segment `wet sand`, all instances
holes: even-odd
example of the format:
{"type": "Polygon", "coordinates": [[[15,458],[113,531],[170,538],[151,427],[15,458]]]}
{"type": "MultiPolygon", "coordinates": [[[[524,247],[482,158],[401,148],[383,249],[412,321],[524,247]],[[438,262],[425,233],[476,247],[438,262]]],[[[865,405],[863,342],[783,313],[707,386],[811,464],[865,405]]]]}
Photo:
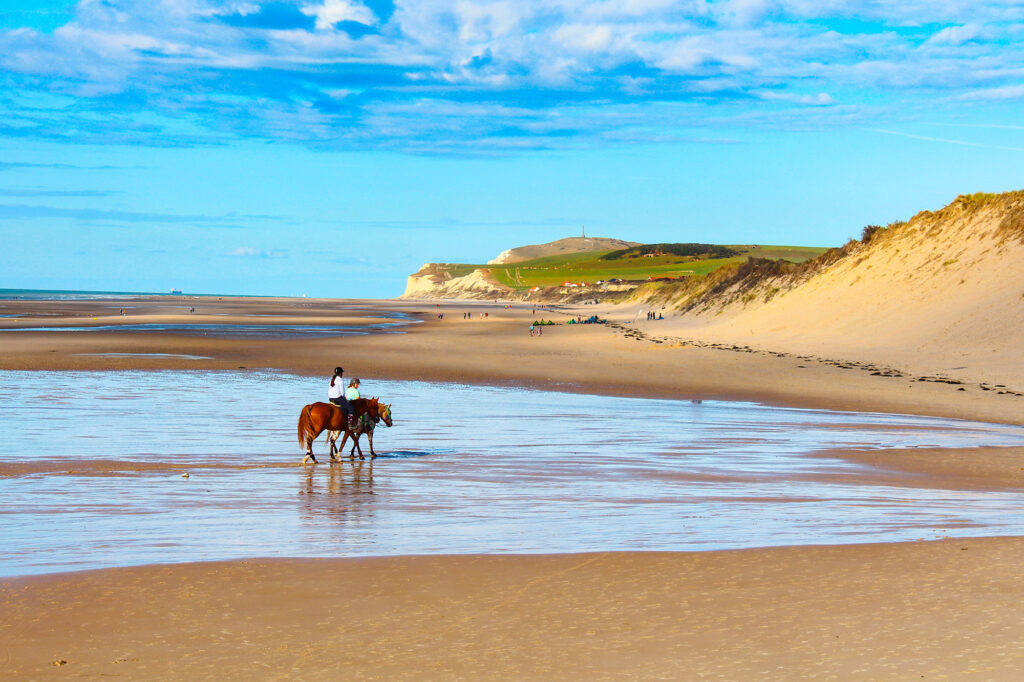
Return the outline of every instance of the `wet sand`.
{"type": "Polygon", "coordinates": [[[251,561],[128,568],[2,581],[0,677],[11,679],[118,676],[134,679],[816,679],[1018,679],[1024,660],[1020,621],[1024,585],[1017,574],[1024,557],[1024,540],[1012,538],[854,546],[787,548],[700,553],[604,553],[579,555],[404,557],[389,559],[251,561]]]}
{"type": "MultiPolygon", "coordinates": [[[[1020,634],[1024,539],[1006,538],[828,547],[799,547],[731,552],[513,556],[417,557],[346,560],[271,560],[130,568],[2,581],[0,676],[30,679],[69,674],[181,679],[216,678],[597,679],[619,677],[650,679],[865,679],[950,678],[1016,679],[1024,658],[1020,634]]],[[[1024,424],[1024,403],[1019,386],[1001,386],[986,377],[959,385],[919,381],[911,372],[889,377],[815,358],[686,345],[600,326],[546,328],[542,338],[528,336],[529,320],[555,314],[483,304],[375,302],[366,305],[411,313],[424,321],[398,334],[303,338],[220,338],[161,332],[0,333],[0,369],[198,369],[275,368],[317,376],[342,363],[348,375],[516,385],[648,397],[740,399],[803,407],[908,413],[1024,424]]],[[[0,327],[165,322],[268,322],[251,314],[280,314],[288,324],[338,324],[364,315],[341,302],[233,299],[177,302],[197,306],[197,314],[168,311],[166,300],[125,302],[137,307],[126,317],[98,309],[109,302],[0,302],[0,327]]],[[[928,480],[926,485],[1003,489],[1021,485],[1019,448],[842,454],[870,466],[866,473],[928,480]]]]}

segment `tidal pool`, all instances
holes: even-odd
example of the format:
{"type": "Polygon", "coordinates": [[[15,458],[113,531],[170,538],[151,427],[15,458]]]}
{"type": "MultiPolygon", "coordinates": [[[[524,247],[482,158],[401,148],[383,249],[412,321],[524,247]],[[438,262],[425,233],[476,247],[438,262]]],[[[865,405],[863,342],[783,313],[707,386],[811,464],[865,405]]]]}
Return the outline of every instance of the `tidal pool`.
{"type": "MultiPolygon", "coordinates": [[[[378,460],[302,466],[295,423],[302,405],[326,398],[326,379],[257,372],[163,371],[135,372],[0,372],[0,500],[0,576],[138,564],[271,556],[357,556],[438,553],[534,553],[609,550],[699,550],[784,545],[931,539],[944,536],[1024,534],[1024,495],[1016,492],[944,490],[869,484],[844,476],[864,469],[842,460],[807,456],[832,449],[1024,445],[1022,427],[907,416],[777,408],[757,404],[635,399],[517,389],[363,379],[364,396],[378,395],[393,405],[395,427],[377,430],[378,460]]],[[[327,459],[323,437],[313,446],[322,463],[327,459]]]]}

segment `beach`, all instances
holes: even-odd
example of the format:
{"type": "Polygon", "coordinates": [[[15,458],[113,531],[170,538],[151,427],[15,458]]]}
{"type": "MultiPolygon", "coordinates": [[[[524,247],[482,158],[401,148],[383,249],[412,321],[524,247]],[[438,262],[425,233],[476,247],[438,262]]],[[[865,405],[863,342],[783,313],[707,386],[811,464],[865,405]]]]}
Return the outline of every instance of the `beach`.
{"type": "Polygon", "coordinates": [[[1017,679],[1024,657],[1020,636],[1020,568],[1024,545],[1019,539],[973,539],[910,544],[790,548],[704,553],[612,553],[546,556],[456,556],[337,560],[246,561],[125,568],[3,582],[3,676],[12,679],[118,676],[134,679],[803,679],[1017,679]]]}
{"type": "MultiPolygon", "coordinates": [[[[118,674],[137,679],[251,678],[358,679],[799,679],[1014,678],[1021,662],[1018,568],[1024,541],[1013,537],[695,552],[608,552],[573,554],[489,554],[332,559],[258,559],[129,567],[2,579],[3,676],[21,679],[118,674]]],[[[632,323],[633,309],[584,305],[554,309],[475,302],[146,297],[119,301],[2,301],[0,329],[28,328],[0,334],[0,370],[275,370],[324,379],[336,364],[371,387],[374,379],[417,380],[687,401],[734,400],[803,408],[920,415],[1018,425],[1024,423],[1019,366],[996,376],[964,368],[952,384],[934,380],[935,355],[919,367],[910,359],[833,357],[788,346],[777,351],[699,337],[675,321],[632,323]],[[612,324],[545,326],[543,336],[529,335],[530,321],[596,315],[612,324]],[[313,334],[310,326],[330,326],[350,333],[313,334]],[[176,325],[210,325],[202,334],[176,325]],[[224,329],[249,324],[246,334],[224,329]]],[[[864,466],[859,475],[877,485],[926,486],[950,490],[1020,490],[1024,482],[1021,447],[827,453],[864,466]]]]}

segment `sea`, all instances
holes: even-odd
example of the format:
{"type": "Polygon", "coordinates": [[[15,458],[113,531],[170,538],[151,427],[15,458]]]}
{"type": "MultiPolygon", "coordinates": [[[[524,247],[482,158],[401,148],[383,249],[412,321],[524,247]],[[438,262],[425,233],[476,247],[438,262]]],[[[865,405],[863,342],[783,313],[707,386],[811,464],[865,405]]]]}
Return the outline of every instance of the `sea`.
{"type": "Polygon", "coordinates": [[[178,296],[199,297],[218,296],[218,294],[201,294],[183,293],[177,290],[165,292],[140,292],[106,291],[64,290],[29,289],[0,288],[0,300],[94,300],[116,298],[138,298],[158,296],[178,296]]]}

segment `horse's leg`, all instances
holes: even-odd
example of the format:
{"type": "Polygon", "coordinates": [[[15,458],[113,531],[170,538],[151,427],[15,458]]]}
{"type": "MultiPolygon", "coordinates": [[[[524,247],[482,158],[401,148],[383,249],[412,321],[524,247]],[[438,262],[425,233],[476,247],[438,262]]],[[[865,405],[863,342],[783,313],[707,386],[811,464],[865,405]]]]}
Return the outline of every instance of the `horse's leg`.
{"type": "Polygon", "coordinates": [[[376,458],[377,456],[373,448],[373,430],[367,431],[367,436],[371,455],[371,459],[376,458]]]}
{"type": "Polygon", "coordinates": [[[302,465],[310,461],[314,463],[318,463],[316,458],[312,451],[312,445],[314,440],[319,436],[322,431],[316,431],[307,441],[307,451],[306,455],[302,461],[302,465]]]}
{"type": "Polygon", "coordinates": [[[364,455],[359,444],[361,433],[354,432],[353,439],[354,444],[353,447],[352,452],[350,452],[350,460],[355,452],[358,448],[359,456],[361,460],[365,459],[364,455]]]}
{"type": "MultiPolygon", "coordinates": [[[[344,433],[341,444],[338,449],[339,456],[343,454],[344,447],[350,436],[350,432],[346,429],[343,433],[344,433]]],[[[350,454],[350,460],[352,457],[350,454]]]]}
{"type": "Polygon", "coordinates": [[[330,453],[329,451],[331,461],[338,461],[338,458],[335,457],[335,453],[338,451],[336,447],[336,442],[337,438],[340,434],[340,431],[328,430],[328,438],[330,449],[330,453]]]}

